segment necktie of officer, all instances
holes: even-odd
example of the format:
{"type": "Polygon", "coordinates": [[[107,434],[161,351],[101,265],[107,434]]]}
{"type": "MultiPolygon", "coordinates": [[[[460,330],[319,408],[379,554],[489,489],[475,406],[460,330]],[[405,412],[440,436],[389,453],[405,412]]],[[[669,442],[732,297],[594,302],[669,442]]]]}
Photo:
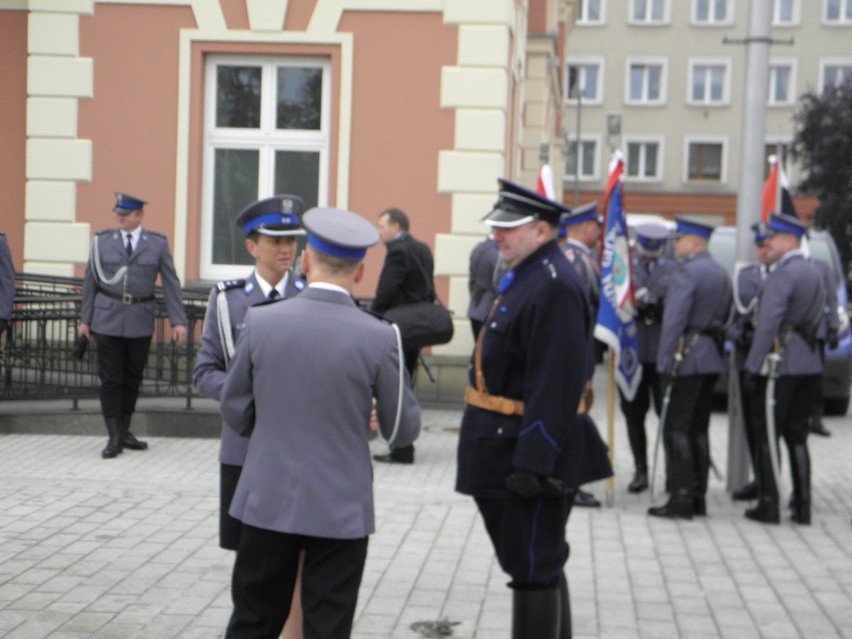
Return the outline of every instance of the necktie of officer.
{"type": "Polygon", "coordinates": [[[133,251],[132,242],[132,236],[129,232],[126,236],[126,243],[125,247],[127,256],[130,257],[133,251]]]}
{"type": "Polygon", "coordinates": [[[279,293],[277,289],[276,288],[272,288],[269,293],[267,297],[270,300],[274,300],[278,298],[279,297],[279,293]]]}

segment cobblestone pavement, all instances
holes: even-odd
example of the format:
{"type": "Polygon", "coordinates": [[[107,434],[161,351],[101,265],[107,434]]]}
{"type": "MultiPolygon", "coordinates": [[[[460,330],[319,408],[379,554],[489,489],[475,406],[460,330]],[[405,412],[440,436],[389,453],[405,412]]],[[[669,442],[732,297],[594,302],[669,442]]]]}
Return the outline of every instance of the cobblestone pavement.
{"type": "MultiPolygon", "coordinates": [[[[218,442],[210,439],[151,438],[148,452],[126,452],[113,461],[99,459],[104,437],[62,435],[0,434],[0,638],[221,638],[230,612],[229,581],[233,555],[217,547],[218,442]]],[[[632,470],[621,418],[616,420],[616,480],[612,507],[573,510],[567,534],[573,551],[568,564],[575,637],[636,637],[823,638],[852,637],[852,466],[852,425],[848,418],[826,418],[832,438],[812,437],[814,525],[802,528],[786,520],[779,526],[765,526],[743,519],[744,504],[731,502],[722,482],[711,477],[707,517],[685,523],[647,518],[648,494],[630,495],[625,491],[632,470]]],[[[454,637],[509,637],[511,596],[471,500],[453,493],[459,409],[427,409],[414,466],[376,465],[377,531],[371,540],[353,634],[355,638],[441,636],[423,629],[443,621],[454,637]]],[[[713,454],[718,467],[725,469],[727,417],[714,412],[712,427],[713,454]]],[[[605,425],[605,405],[594,407],[599,426],[605,425]]],[[[605,496],[604,482],[590,486],[599,499],[605,496]]],[[[383,452],[383,444],[374,441],[373,451],[383,452]]]]}

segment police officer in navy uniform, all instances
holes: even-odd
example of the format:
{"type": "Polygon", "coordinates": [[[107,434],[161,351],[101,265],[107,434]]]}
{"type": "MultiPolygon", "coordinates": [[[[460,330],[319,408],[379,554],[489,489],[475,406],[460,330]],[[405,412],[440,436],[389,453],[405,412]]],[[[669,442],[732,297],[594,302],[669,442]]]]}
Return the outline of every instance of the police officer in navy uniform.
{"type": "Polygon", "coordinates": [[[706,515],[705,497],[711,460],[708,434],[714,382],[727,367],[723,352],[726,324],[732,301],[732,285],[728,272],[708,253],[707,246],[714,227],[699,221],[677,216],[674,249],[678,263],[672,271],[665,298],[657,362],[658,374],[669,376],[672,385],[671,400],[663,426],[669,464],[670,497],[666,504],[648,509],[651,516],[691,519],[694,515],[706,515]],[[673,376],[676,353],[682,361],[673,376]]]}
{"type": "Polygon", "coordinates": [[[563,570],[568,554],[565,532],[576,486],[612,475],[605,447],[588,415],[577,413],[589,378],[593,315],[585,286],[556,243],[557,225],[565,207],[502,178],[498,202],[484,220],[491,227],[507,270],[501,281],[498,298],[480,333],[473,356],[458,449],[456,490],[474,497],[502,569],[510,575],[513,594],[513,638],[570,637],[571,629],[567,582],[563,570]]]}
{"type": "Polygon", "coordinates": [[[82,288],[81,322],[77,333],[91,340],[94,335],[97,347],[98,374],[101,380],[100,403],[109,436],[107,445],[102,452],[103,458],[115,458],[123,449],[145,450],[148,443],[136,439],[129,430],[153,333],[155,305],[154,296],[155,282],[159,274],[174,340],[180,345],[186,341],[186,318],[183,306],[181,290],[166,236],[142,228],[143,208],[147,202],[123,193],[116,193],[116,203],[113,210],[117,228],[98,232],[93,240],[82,288]]]}
{"type": "MultiPolygon", "coordinates": [[[[767,224],[767,243],[768,258],[773,264],[759,295],[755,331],[745,364],[747,376],[744,384],[758,396],[766,398],[771,353],[775,352],[780,358],[774,395],[774,420],[776,437],[783,437],[788,449],[793,483],[793,520],[801,524],[811,524],[810,459],[807,446],[808,419],[818,398],[819,382],[823,367],[818,334],[825,306],[825,292],[822,276],[813,263],[806,259],[799,246],[808,229],[798,218],[772,213],[767,224]]],[[[777,446],[777,440],[770,442],[767,433],[766,401],[754,403],[753,418],[758,429],[758,500],[756,506],[746,511],[745,516],[760,523],[780,523],[778,490],[771,465],[770,445],[777,446]]]]}
{"type": "Polygon", "coordinates": [[[16,277],[11,254],[5,234],[0,231],[0,334],[4,333],[10,322],[12,314],[16,277]]]}
{"type": "Polygon", "coordinates": [[[221,392],[220,406],[224,422],[242,436],[250,435],[245,462],[229,513],[243,523],[232,580],[233,611],[225,637],[276,637],[286,619],[296,577],[300,550],[304,550],[302,596],[305,637],[346,638],[350,635],[370,535],[375,529],[371,463],[368,436],[374,400],[379,429],[390,444],[411,445],[420,431],[420,414],[404,364],[400,335],[393,324],[358,308],[352,297],[352,288],[363,277],[365,251],[380,240],[372,223],[351,212],[328,208],[313,208],[301,217],[309,239],[301,261],[309,286],[290,302],[254,306],[246,311],[243,330],[221,392]]]}
{"type": "Polygon", "coordinates": [[[649,482],[647,458],[647,438],[645,426],[645,418],[652,401],[658,416],[661,409],[663,388],[656,367],[656,359],[660,336],[663,307],[663,302],[674,262],[665,255],[669,231],[663,224],[647,223],[636,226],[636,237],[632,259],[634,286],[637,308],[636,322],[638,346],[642,370],[640,381],[633,399],[627,400],[619,388],[620,404],[626,423],[629,443],[634,460],[635,473],[627,488],[630,493],[639,493],[648,488],[649,482]]]}
{"type": "MultiPolygon", "coordinates": [[[[304,288],[304,282],[293,273],[292,266],[296,257],[297,237],[305,235],[299,217],[305,207],[298,196],[284,194],[262,199],[247,206],[236,216],[236,225],[244,231],[246,249],[255,258],[255,268],[246,279],[219,282],[210,293],[201,341],[193,376],[195,386],[202,395],[219,400],[229,361],[232,357],[246,311],[249,307],[267,300],[292,298],[304,288]]],[[[236,551],[239,542],[240,522],[231,517],[228,512],[248,447],[248,439],[240,436],[224,423],[220,449],[220,547],[236,551]]]]}

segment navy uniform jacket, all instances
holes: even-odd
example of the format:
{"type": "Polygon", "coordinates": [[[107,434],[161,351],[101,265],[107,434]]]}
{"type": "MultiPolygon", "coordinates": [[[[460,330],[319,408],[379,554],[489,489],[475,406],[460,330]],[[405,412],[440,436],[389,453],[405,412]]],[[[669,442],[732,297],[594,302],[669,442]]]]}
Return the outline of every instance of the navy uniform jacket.
{"type": "Polygon", "coordinates": [[[229,514],[246,524],[272,531],[340,539],[363,538],[374,531],[373,475],[368,438],[373,396],[382,434],[394,446],[411,445],[420,431],[420,412],[399,352],[396,333],[391,325],[359,309],[348,293],[310,286],[292,300],[249,308],[244,319],[245,326],[221,392],[220,408],[224,421],[242,435],[251,435],[247,455],[229,514]],[[399,421],[395,438],[393,432],[399,405],[399,421]]]}
{"type": "Polygon", "coordinates": [[[102,281],[93,262],[95,258],[93,249],[83,280],[81,318],[82,323],[89,324],[92,332],[116,337],[133,338],[147,337],[153,334],[154,324],[155,300],[151,300],[126,305],[120,300],[109,297],[100,291],[104,290],[119,296],[126,293],[135,297],[145,297],[153,295],[158,274],[159,274],[171,326],[187,324],[183,306],[181,289],[166,237],[158,233],[142,229],[136,248],[128,259],[119,230],[106,230],[98,232],[93,239],[93,246],[97,244],[102,274],[107,279],[111,279],[123,266],[127,269],[125,275],[112,285],[102,281]]]}
{"type": "Polygon", "coordinates": [[[817,344],[810,345],[798,330],[788,330],[796,326],[816,334],[824,312],[825,296],[822,277],[817,268],[798,251],[791,251],[781,258],[766,278],[758,300],[757,323],[752,344],[746,359],[745,368],[753,374],[761,374],[766,356],[773,350],[775,338],[780,338],[784,349],[783,359],[778,370],[779,376],[809,375],[820,375],[823,370],[821,350],[817,344]]]}
{"type": "MultiPolygon", "coordinates": [[[[592,420],[575,414],[585,385],[593,318],[588,295],[583,284],[554,241],[537,250],[514,269],[514,281],[502,296],[496,310],[483,326],[482,369],[489,394],[524,401],[523,416],[507,416],[468,405],[464,413],[459,441],[456,491],[478,497],[509,497],[504,485],[505,479],[515,468],[560,479],[573,486],[611,475],[605,447],[592,420]]],[[[471,385],[475,387],[473,363],[469,369],[471,385]]]]}
{"type": "Polygon", "coordinates": [[[407,233],[403,234],[387,244],[387,252],[371,308],[375,312],[380,313],[405,304],[422,301],[431,301],[433,297],[433,259],[430,249],[426,244],[417,240],[407,233]]]}
{"type": "MultiPolygon", "coordinates": [[[[218,309],[218,297],[223,295],[228,306],[228,315],[233,343],[236,344],[246,311],[249,307],[265,301],[266,297],[258,283],[254,272],[245,281],[237,280],[232,283],[224,282],[212,289],[208,302],[199,351],[193,373],[193,381],[197,390],[205,396],[219,400],[227,369],[227,361],[220,333],[220,323],[218,309]]],[[[219,461],[224,464],[239,466],[243,464],[249,440],[238,435],[224,423],[222,430],[219,461]]],[[[293,272],[288,272],[284,299],[293,297],[304,288],[303,282],[294,277],[293,272]]]]}
{"type": "Polygon", "coordinates": [[[490,310],[496,295],[496,288],[499,278],[498,274],[499,248],[494,240],[486,239],[475,246],[470,255],[469,262],[469,274],[468,285],[470,297],[467,316],[471,319],[483,322],[490,310]]]}
{"type": "Polygon", "coordinates": [[[640,317],[636,322],[638,344],[640,360],[643,364],[655,365],[659,345],[663,305],[674,262],[666,258],[657,258],[649,261],[645,260],[634,254],[633,259],[633,271],[634,287],[640,311],[644,309],[651,309],[646,317],[640,317]]]}
{"type": "Polygon", "coordinates": [[[5,234],[0,233],[0,319],[11,320],[16,277],[11,255],[6,238],[5,234]]]}
{"type": "Polygon", "coordinates": [[[753,332],[758,297],[768,270],[766,266],[756,263],[748,263],[738,267],[734,275],[734,308],[732,318],[727,331],[727,338],[735,345],[736,365],[739,370],[743,368],[753,332]]]}
{"type": "Polygon", "coordinates": [[[721,374],[727,368],[725,360],[713,337],[701,332],[714,329],[723,330],[727,321],[732,301],[732,287],[730,278],[724,268],[712,258],[709,252],[703,250],[676,264],[672,271],[664,303],[663,319],[656,367],[660,373],[670,374],[679,339],[684,336],[687,351],[678,371],[678,376],[691,375],[721,374]]]}

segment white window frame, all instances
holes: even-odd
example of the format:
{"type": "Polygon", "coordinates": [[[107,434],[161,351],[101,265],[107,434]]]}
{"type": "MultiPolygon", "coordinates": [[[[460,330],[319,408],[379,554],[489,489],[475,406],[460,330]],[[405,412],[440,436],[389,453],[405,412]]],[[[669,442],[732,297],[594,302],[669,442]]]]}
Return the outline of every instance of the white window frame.
{"type": "Polygon", "coordinates": [[[728,167],[729,139],[727,135],[719,134],[692,134],[684,136],[682,180],[684,184],[697,185],[723,185],[727,184],[728,176],[727,178],[728,167]],[[720,144],[722,148],[721,151],[721,165],[720,178],[718,181],[714,181],[703,179],[690,179],[689,174],[690,146],[694,144],[720,144]]]}
{"type": "Polygon", "coordinates": [[[852,5],[852,0],[838,0],[840,3],[840,17],[836,20],[830,20],[828,14],[829,0],[823,0],[822,20],[822,24],[826,26],[847,26],[852,25],[852,19],[845,17],[849,6],[852,5]]]}
{"type": "MultiPolygon", "coordinates": [[[[595,133],[581,133],[579,139],[580,143],[591,142],[595,144],[595,155],[593,165],[593,173],[589,174],[579,173],[579,182],[596,182],[600,180],[600,169],[602,158],[602,138],[601,134],[595,133]]],[[[564,173],[565,167],[563,161],[563,180],[566,185],[572,184],[575,178],[574,173],[564,173]]],[[[569,133],[566,136],[566,154],[571,143],[577,139],[575,134],[569,133]]],[[[578,165],[582,168],[583,163],[581,160],[578,165]]]]}
{"type": "Polygon", "coordinates": [[[852,57],[844,58],[836,57],[834,58],[824,58],[820,59],[819,64],[818,92],[821,93],[824,91],[826,85],[825,80],[825,76],[826,68],[835,66],[852,69],[852,57]]]}
{"type": "Polygon", "coordinates": [[[790,27],[800,25],[801,0],[773,0],[772,19],[772,26],[777,27],[790,27]],[[780,4],[785,1],[789,1],[791,4],[791,18],[787,21],[783,21],[779,19],[780,11],[780,4]]]}
{"type": "MultiPolygon", "coordinates": [[[[582,102],[583,105],[599,105],[603,103],[604,97],[604,86],[605,58],[601,56],[570,56],[566,61],[565,96],[566,104],[571,105],[576,105],[577,99],[568,95],[567,67],[574,66],[585,68],[596,66],[598,69],[598,78],[596,95],[590,97],[586,96],[584,87],[582,102]]],[[[580,79],[583,84],[585,81],[585,73],[581,73],[580,79]]]]}
{"type": "Polygon", "coordinates": [[[318,206],[327,206],[331,139],[331,62],[323,57],[293,56],[258,56],[215,54],[208,57],[205,63],[204,116],[200,256],[200,275],[202,279],[220,280],[243,277],[248,269],[245,265],[226,265],[213,263],[213,197],[215,166],[215,150],[220,149],[258,149],[259,155],[258,198],[270,197],[274,188],[274,158],[277,151],[306,151],[319,153],[318,206]],[[291,130],[276,130],[275,68],[283,65],[319,68],[323,69],[322,102],[319,131],[291,130]],[[243,129],[216,127],[216,70],[218,65],[262,66],[262,95],[268,97],[261,105],[260,129],[243,129]]]}
{"type": "MultiPolygon", "coordinates": [[[[633,106],[644,106],[655,107],[665,105],[667,101],[667,94],[668,58],[661,56],[628,56],[626,60],[625,69],[624,103],[633,106]],[[631,67],[635,65],[640,65],[648,67],[653,66],[661,66],[660,97],[653,100],[643,98],[638,100],[632,99],[630,93],[630,75],[631,67]]],[[[647,76],[644,81],[647,85],[647,76]]]]}
{"type": "MultiPolygon", "coordinates": [[[[699,20],[697,16],[698,0],[691,0],[690,15],[690,24],[696,26],[712,27],[723,26],[729,26],[734,23],[735,9],[735,0],[726,0],[726,15],[721,19],[716,16],[710,15],[707,20],[699,20]]],[[[710,11],[712,15],[714,0],[707,0],[710,4],[710,11]]]]}
{"type": "Polygon", "coordinates": [[[630,0],[628,19],[628,24],[636,26],[658,26],[671,24],[671,4],[670,0],[656,0],[663,3],[663,15],[661,19],[655,20],[651,18],[651,11],[652,5],[655,0],[644,0],[647,2],[645,16],[642,18],[635,18],[635,5],[638,0],[630,0]]]}
{"type": "Polygon", "coordinates": [[[716,58],[704,57],[702,58],[690,58],[688,65],[688,80],[686,90],[686,103],[691,106],[708,107],[724,107],[730,105],[730,94],[732,67],[732,62],[730,58],[716,58]],[[705,73],[705,83],[704,87],[705,99],[695,100],[692,95],[692,90],[697,66],[708,67],[724,67],[724,74],[721,100],[711,100],[706,97],[709,91],[708,80],[708,75],[705,73]]]}
{"type": "Polygon", "coordinates": [[[599,3],[600,9],[600,17],[596,20],[589,19],[588,4],[591,0],[582,0],[580,3],[580,11],[577,19],[576,24],[582,26],[602,26],[606,24],[606,18],[607,0],[594,0],[599,3]]]}
{"type": "MultiPolygon", "coordinates": [[[[628,149],[629,144],[639,144],[643,145],[653,144],[657,144],[657,171],[655,175],[649,177],[642,175],[645,171],[640,171],[640,175],[628,175],[628,168],[626,165],[623,176],[626,182],[637,183],[658,183],[664,181],[665,169],[664,165],[665,151],[665,136],[660,134],[633,134],[624,136],[622,144],[622,151],[626,164],[629,158],[628,149]]],[[[642,155],[642,169],[644,169],[644,149],[642,155]]]]}
{"type": "Polygon", "coordinates": [[[797,99],[798,93],[796,89],[797,73],[797,58],[774,58],[770,60],[769,69],[769,89],[767,99],[767,107],[789,107],[794,105],[797,99]],[[790,72],[788,86],[788,94],[785,100],[781,101],[774,98],[777,77],[776,70],[784,67],[789,68],[790,72]]]}

